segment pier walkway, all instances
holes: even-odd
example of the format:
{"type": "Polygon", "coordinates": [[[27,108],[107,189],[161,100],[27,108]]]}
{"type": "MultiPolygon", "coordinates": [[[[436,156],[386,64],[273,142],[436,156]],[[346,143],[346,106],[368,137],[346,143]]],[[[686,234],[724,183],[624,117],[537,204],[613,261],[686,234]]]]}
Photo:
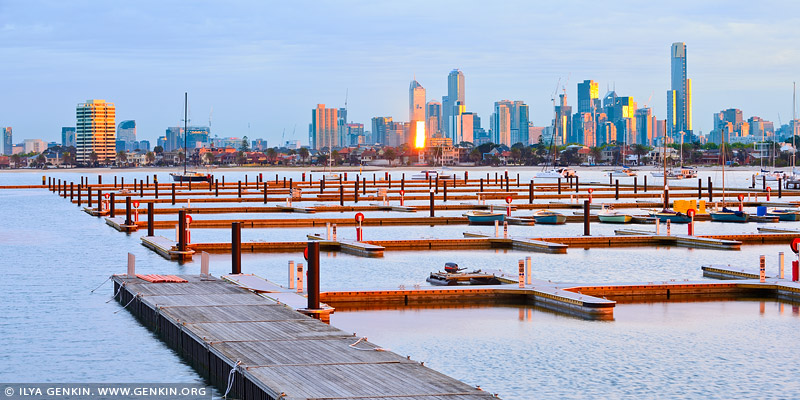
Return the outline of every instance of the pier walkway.
{"type": "Polygon", "coordinates": [[[116,299],[145,325],[156,331],[163,341],[178,352],[214,385],[224,392],[229,388],[229,396],[250,399],[357,399],[484,400],[494,398],[491,394],[430,369],[417,362],[295,311],[268,298],[215,278],[192,275],[180,275],[187,283],[151,283],[138,278],[116,275],[113,279],[116,299]],[[230,374],[234,377],[230,386],[228,382],[230,374]]]}

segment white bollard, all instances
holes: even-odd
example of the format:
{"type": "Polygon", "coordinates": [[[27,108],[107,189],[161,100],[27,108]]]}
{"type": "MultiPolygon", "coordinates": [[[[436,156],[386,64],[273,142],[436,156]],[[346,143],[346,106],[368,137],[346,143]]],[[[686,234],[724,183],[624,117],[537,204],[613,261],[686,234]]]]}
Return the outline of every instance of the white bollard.
{"type": "Polygon", "coordinates": [[[778,253],[779,259],[779,277],[780,279],[784,279],[784,252],[780,252],[778,253]]]}
{"type": "Polygon", "coordinates": [[[666,221],[667,235],[670,236],[671,234],[671,221],[669,220],[666,221]]]}
{"type": "Polygon", "coordinates": [[[507,239],[508,237],[508,222],[506,221],[505,220],[503,225],[504,233],[504,239],[507,239]]]}
{"type": "Polygon", "coordinates": [[[326,240],[330,240],[331,236],[331,226],[330,222],[326,222],[326,240]]]}
{"type": "Polygon", "coordinates": [[[201,275],[206,277],[209,275],[209,271],[210,257],[208,253],[204,251],[204,252],[201,253],[201,275]]]}
{"type": "Polygon", "coordinates": [[[337,228],[336,224],[333,224],[332,227],[333,234],[332,235],[333,241],[337,241],[337,228]]]}
{"type": "Polygon", "coordinates": [[[524,288],[525,282],[525,276],[524,261],[519,259],[518,264],[518,282],[519,288],[524,288]]]}
{"type": "Polygon", "coordinates": [[[294,289],[295,285],[295,268],[294,261],[289,261],[288,264],[288,277],[289,289],[294,289]]]}
{"type": "Polygon", "coordinates": [[[298,262],[297,267],[297,292],[302,294],[303,290],[303,279],[304,281],[303,264],[298,262]]]}
{"type": "Polygon", "coordinates": [[[656,235],[660,235],[660,219],[658,218],[656,218],[656,235]]]}
{"type": "Polygon", "coordinates": [[[526,284],[530,285],[531,284],[532,284],[531,268],[532,258],[528,255],[525,260],[526,266],[526,284]]]}
{"type": "Polygon", "coordinates": [[[765,257],[766,256],[762,255],[760,257],[760,282],[763,283],[765,282],[765,257]]]}
{"type": "Polygon", "coordinates": [[[135,258],[134,254],[130,253],[128,253],[127,262],[128,262],[127,267],[127,277],[131,278],[135,278],[136,277],[135,272],[135,258]]]}
{"type": "Polygon", "coordinates": [[[495,220],[495,237],[499,237],[499,221],[495,220]]]}

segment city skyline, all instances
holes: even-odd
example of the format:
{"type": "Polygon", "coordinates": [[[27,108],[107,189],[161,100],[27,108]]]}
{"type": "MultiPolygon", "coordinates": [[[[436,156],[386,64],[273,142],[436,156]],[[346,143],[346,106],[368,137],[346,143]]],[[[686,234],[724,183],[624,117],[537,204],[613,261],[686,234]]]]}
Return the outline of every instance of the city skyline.
{"type": "Polygon", "coordinates": [[[184,11],[176,5],[145,2],[136,6],[111,4],[104,8],[46,3],[45,12],[32,3],[7,3],[0,6],[0,50],[5,60],[0,71],[8,79],[0,125],[13,127],[15,142],[28,137],[60,142],[61,127],[74,125],[74,104],[97,97],[117,104],[118,120],[136,120],[138,137],[155,143],[166,127],[180,125],[183,91],[190,91],[191,125],[205,126],[212,119],[212,135],[263,138],[277,145],[285,128],[285,139],[307,141],[308,110],[318,104],[342,108],[348,95],[348,121],[369,125],[374,116],[392,116],[395,121],[406,121],[408,113],[407,87],[414,78],[427,90],[427,100],[438,100],[447,95],[447,72],[457,68],[464,73],[468,98],[466,110],[488,120],[497,101],[517,98],[530,106],[530,120],[537,126],[548,126],[553,116],[551,96],[565,86],[569,99],[577,99],[577,83],[587,79],[598,83],[601,97],[609,87],[643,105],[647,103],[658,119],[665,119],[670,78],[670,44],[683,41],[689,49],[688,77],[692,79],[692,118],[694,131],[706,134],[713,128],[713,114],[731,107],[776,123],[791,119],[791,87],[800,57],[792,42],[800,29],[795,16],[798,4],[778,2],[762,5],[742,3],[677,3],[667,6],[634,7],[630,4],[538,5],[534,7],[491,7],[478,3],[411,3],[401,6],[348,2],[344,8],[323,2],[312,11],[297,6],[238,3],[226,8],[207,5],[184,11]],[[458,26],[446,18],[419,17],[419,24],[431,27],[418,32],[404,31],[400,20],[427,6],[433,16],[448,11],[458,20],[480,15],[473,30],[458,26]],[[324,18],[346,13],[353,19],[367,21],[361,29],[343,28],[324,18]],[[105,33],[88,38],[72,21],[84,14],[99,25],[92,27],[105,33]],[[113,22],[123,17],[141,22],[136,33],[113,22]],[[554,21],[567,22],[566,28],[553,35],[554,21]],[[379,23],[368,20],[378,15],[393,16],[379,23]],[[586,18],[599,22],[590,29],[583,27],[586,18]],[[334,54],[332,61],[320,62],[318,56],[334,54]],[[304,19],[309,22],[294,27],[290,22],[304,19]],[[706,20],[712,10],[715,16],[713,23],[706,20]],[[167,19],[184,12],[186,18],[167,19]]]}

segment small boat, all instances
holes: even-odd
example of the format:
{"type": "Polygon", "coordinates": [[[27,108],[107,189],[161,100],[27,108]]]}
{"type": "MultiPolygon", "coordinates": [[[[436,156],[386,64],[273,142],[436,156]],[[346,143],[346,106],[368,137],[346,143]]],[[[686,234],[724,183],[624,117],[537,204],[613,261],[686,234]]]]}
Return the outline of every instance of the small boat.
{"type": "Polygon", "coordinates": [[[547,210],[541,210],[533,213],[533,218],[536,224],[564,224],[566,221],[566,216],[562,214],[553,211],[547,210]]]}
{"type": "Polygon", "coordinates": [[[632,216],[618,211],[610,207],[609,208],[605,208],[598,213],[598,217],[601,222],[608,223],[612,223],[623,224],[628,223],[632,220],[632,216]]]}
{"type": "MultiPolygon", "coordinates": [[[[679,168],[675,168],[666,172],[667,179],[675,180],[678,179],[688,179],[697,177],[697,173],[695,169],[686,167],[681,167],[679,168]]],[[[664,177],[664,172],[660,171],[655,171],[650,174],[654,177],[664,177]]]]}
{"type": "MultiPolygon", "coordinates": [[[[187,171],[187,167],[188,157],[184,156],[183,159],[183,172],[169,173],[175,182],[209,182],[211,178],[211,174],[203,174],[199,172],[187,171]]],[[[188,92],[185,92],[185,99],[184,110],[185,114],[184,121],[185,123],[184,128],[184,132],[188,132],[188,92]]],[[[188,135],[184,135],[184,145],[183,149],[188,149],[188,135]]]]}
{"type": "Polygon", "coordinates": [[[688,167],[679,167],[681,168],[676,168],[671,171],[671,174],[668,174],[668,179],[684,179],[697,178],[697,173],[696,169],[688,167]]]}
{"type": "Polygon", "coordinates": [[[203,174],[199,172],[187,171],[181,173],[170,173],[170,175],[175,182],[209,182],[211,178],[211,174],[203,174]]]}
{"type": "Polygon", "coordinates": [[[624,167],[613,170],[609,174],[613,177],[632,177],[637,175],[637,173],[629,168],[630,167],[624,167]]]}
{"type": "Polygon", "coordinates": [[[470,224],[474,225],[477,224],[494,224],[494,220],[495,221],[503,222],[505,218],[505,214],[501,212],[486,211],[478,210],[472,210],[462,215],[467,217],[470,224]]]}
{"type": "Polygon", "coordinates": [[[498,273],[489,271],[484,272],[480,269],[469,272],[460,272],[466,269],[460,267],[455,263],[449,262],[444,265],[444,272],[431,272],[426,281],[437,286],[453,286],[462,284],[477,285],[497,285],[505,283],[513,283],[506,275],[502,273],[498,277],[498,273]]]}
{"type": "Polygon", "coordinates": [[[741,223],[748,222],[749,218],[749,214],[741,211],[736,211],[723,207],[721,211],[715,211],[709,212],[712,221],[723,222],[734,222],[741,223]]]}
{"type": "Polygon", "coordinates": [[[490,276],[479,276],[471,277],[469,280],[470,285],[499,285],[504,283],[495,276],[490,276]]]}
{"type": "Polygon", "coordinates": [[[785,174],[781,171],[773,171],[773,172],[762,175],[764,176],[766,181],[777,181],[780,179],[786,179],[786,174],[785,174]]]}
{"type": "Polygon", "coordinates": [[[454,173],[447,167],[436,170],[436,176],[434,176],[434,178],[438,177],[441,181],[443,179],[446,180],[451,180],[455,178],[455,177],[454,173]]]}
{"type": "Polygon", "coordinates": [[[664,222],[669,221],[672,223],[687,223],[691,222],[691,218],[686,214],[682,213],[669,209],[664,209],[657,212],[652,212],[649,214],[653,217],[657,218],[659,222],[664,222]]]}
{"type": "Polygon", "coordinates": [[[423,180],[434,179],[438,176],[438,172],[435,170],[423,170],[411,175],[411,179],[416,180],[423,180]]]}
{"type": "Polygon", "coordinates": [[[800,210],[796,209],[781,209],[775,208],[767,212],[767,215],[772,216],[778,216],[780,221],[800,221],[800,210]]]}
{"type": "Polygon", "coordinates": [[[550,170],[537,173],[535,176],[536,179],[553,179],[573,177],[577,177],[577,174],[575,170],[568,168],[555,168],[550,170]]]}
{"type": "Polygon", "coordinates": [[[323,179],[326,181],[338,181],[342,179],[341,175],[337,173],[330,172],[323,174],[323,179]]]}

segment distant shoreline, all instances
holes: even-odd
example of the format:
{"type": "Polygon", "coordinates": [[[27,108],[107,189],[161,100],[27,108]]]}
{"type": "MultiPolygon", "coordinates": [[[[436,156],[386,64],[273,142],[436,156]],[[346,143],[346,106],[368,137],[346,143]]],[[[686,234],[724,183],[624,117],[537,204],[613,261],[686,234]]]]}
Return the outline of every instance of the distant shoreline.
{"type": "MultiPolygon", "coordinates": [[[[0,169],[0,173],[37,173],[42,174],[58,172],[85,173],[102,173],[151,171],[155,173],[166,173],[182,171],[182,167],[145,167],[115,168],[107,167],[105,168],[59,168],[37,169],[0,169]]],[[[215,173],[234,172],[305,171],[316,173],[326,172],[325,167],[315,166],[269,166],[263,167],[247,166],[245,167],[221,167],[209,169],[203,168],[188,168],[195,171],[215,173]]],[[[426,166],[407,166],[385,167],[367,166],[363,167],[353,166],[340,166],[332,168],[332,172],[350,172],[355,171],[370,172],[399,170],[406,171],[416,171],[437,168],[426,166]]],[[[543,166],[522,166],[512,165],[510,166],[448,166],[450,170],[456,171],[460,170],[479,171],[502,171],[506,170],[513,171],[523,170],[530,171],[541,171],[543,166]]],[[[577,171],[595,171],[614,170],[618,166],[570,166],[577,171]]],[[[728,166],[727,171],[758,170],[759,166],[728,166]]],[[[638,167],[631,167],[631,169],[641,171],[661,171],[662,167],[650,165],[638,167]]],[[[721,166],[694,166],[700,170],[721,171],[721,166]]],[[[781,168],[786,169],[791,167],[781,168]]]]}

